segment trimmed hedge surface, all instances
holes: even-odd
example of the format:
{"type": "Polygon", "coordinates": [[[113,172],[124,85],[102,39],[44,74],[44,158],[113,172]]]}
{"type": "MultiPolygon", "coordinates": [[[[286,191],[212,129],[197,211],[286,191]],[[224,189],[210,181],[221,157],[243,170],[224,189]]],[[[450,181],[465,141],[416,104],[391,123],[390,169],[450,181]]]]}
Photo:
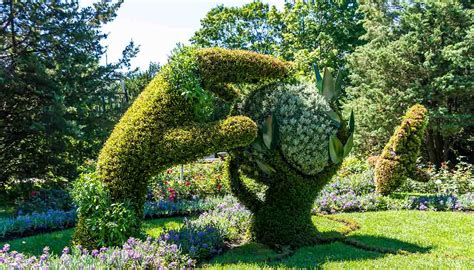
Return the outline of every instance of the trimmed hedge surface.
{"type": "MultiPolygon", "coordinates": [[[[257,126],[250,118],[242,116],[233,116],[214,122],[207,122],[206,115],[209,98],[221,98],[228,101],[236,97],[238,93],[226,83],[250,83],[268,79],[275,79],[288,76],[289,65],[275,58],[241,50],[228,50],[215,48],[199,49],[185,47],[177,50],[171,57],[169,62],[161,70],[130,107],[116,126],[100,153],[98,160],[98,177],[105,183],[113,204],[131,205],[137,218],[136,224],[128,225],[124,237],[136,236],[139,231],[148,179],[152,176],[172,165],[189,162],[214,152],[247,145],[253,141],[257,135],[257,126]]],[[[86,223],[79,209],[79,220],[74,242],[87,246],[94,245],[88,240],[100,236],[95,235],[94,228],[86,223]]]]}
{"type": "Polygon", "coordinates": [[[376,191],[384,195],[390,194],[404,182],[408,176],[423,181],[428,178],[423,176],[425,174],[416,168],[416,161],[419,155],[421,144],[423,143],[426,127],[428,123],[427,110],[424,106],[417,104],[409,108],[403,119],[401,124],[396,128],[394,133],[387,144],[384,148],[380,156],[375,163],[375,177],[376,191]]]}

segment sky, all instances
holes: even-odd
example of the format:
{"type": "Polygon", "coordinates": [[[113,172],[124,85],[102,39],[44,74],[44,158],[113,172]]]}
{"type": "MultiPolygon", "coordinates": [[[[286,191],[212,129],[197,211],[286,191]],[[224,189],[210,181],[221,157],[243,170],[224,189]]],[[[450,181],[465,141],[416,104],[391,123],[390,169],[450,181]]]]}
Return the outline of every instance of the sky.
{"type": "MultiPolygon", "coordinates": [[[[250,0],[139,0],[126,0],[120,8],[114,21],[104,25],[103,30],[105,33],[109,33],[108,39],[102,43],[108,47],[107,54],[108,61],[116,61],[120,56],[125,46],[132,40],[135,44],[140,46],[140,52],[131,62],[132,68],[137,67],[141,69],[146,69],[150,62],[158,62],[165,65],[169,54],[177,43],[189,44],[189,40],[192,36],[194,32],[200,28],[200,21],[210,9],[220,4],[227,6],[240,6],[252,1],[250,0]]],[[[278,8],[282,8],[284,0],[263,0],[262,2],[274,5],[278,8]]],[[[80,0],[81,7],[90,5],[95,1],[91,0],[80,0]]]]}

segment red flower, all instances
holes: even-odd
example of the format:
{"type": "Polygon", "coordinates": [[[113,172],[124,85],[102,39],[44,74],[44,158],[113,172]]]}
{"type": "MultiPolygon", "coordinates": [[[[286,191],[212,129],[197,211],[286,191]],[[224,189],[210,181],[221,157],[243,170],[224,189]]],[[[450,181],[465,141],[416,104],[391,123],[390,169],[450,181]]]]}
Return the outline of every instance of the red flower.
{"type": "Polygon", "coordinates": [[[185,186],[189,186],[188,187],[192,184],[188,181],[186,181],[185,184],[185,186]]]}
{"type": "Polygon", "coordinates": [[[36,191],[32,191],[31,194],[32,197],[36,196],[37,194],[38,196],[38,192],[36,191]]]}
{"type": "Polygon", "coordinates": [[[222,187],[223,186],[219,183],[217,186],[218,191],[220,191],[222,187]]]}
{"type": "Polygon", "coordinates": [[[167,169],[166,173],[167,171],[167,174],[172,174],[173,172],[173,170],[171,169],[167,169]]]}

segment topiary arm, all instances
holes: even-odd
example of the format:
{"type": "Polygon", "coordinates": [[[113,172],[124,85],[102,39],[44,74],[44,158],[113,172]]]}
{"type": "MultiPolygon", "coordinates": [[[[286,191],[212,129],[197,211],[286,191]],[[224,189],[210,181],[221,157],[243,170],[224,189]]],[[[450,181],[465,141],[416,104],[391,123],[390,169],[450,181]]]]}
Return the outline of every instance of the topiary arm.
{"type": "Polygon", "coordinates": [[[231,190],[233,194],[237,197],[242,204],[252,212],[254,213],[260,209],[263,203],[256,195],[249,190],[243,182],[240,176],[239,168],[239,164],[236,158],[229,156],[226,161],[224,169],[225,177],[229,181],[231,190]]]}
{"type": "Polygon", "coordinates": [[[290,76],[290,64],[274,57],[253,52],[241,50],[229,50],[217,48],[196,49],[196,57],[203,86],[225,100],[230,100],[238,96],[236,89],[227,85],[230,83],[253,83],[267,79],[281,79],[290,76]]]}
{"type": "Polygon", "coordinates": [[[427,112],[426,108],[422,105],[416,104],[407,111],[400,126],[398,126],[387,144],[384,148],[375,166],[375,178],[376,190],[383,195],[389,194],[397,188],[408,177],[413,175],[420,180],[425,181],[426,177],[417,170],[416,166],[416,160],[419,154],[424,135],[428,121],[427,112]]]}
{"type": "Polygon", "coordinates": [[[175,163],[184,163],[195,160],[202,156],[236,147],[245,146],[257,136],[257,127],[255,123],[247,117],[239,116],[234,116],[218,121],[209,123],[195,124],[172,129],[169,130],[164,134],[162,142],[163,147],[162,154],[172,158],[175,163]]]}

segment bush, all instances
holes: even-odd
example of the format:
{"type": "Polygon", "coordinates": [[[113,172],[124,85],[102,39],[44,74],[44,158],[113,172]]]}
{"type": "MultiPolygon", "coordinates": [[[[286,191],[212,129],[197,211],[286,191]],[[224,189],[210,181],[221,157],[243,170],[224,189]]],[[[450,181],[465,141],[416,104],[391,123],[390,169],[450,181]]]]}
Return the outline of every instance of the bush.
{"type": "Polygon", "coordinates": [[[459,195],[469,193],[474,193],[474,177],[473,173],[474,169],[473,165],[459,159],[458,163],[452,169],[444,163],[439,169],[432,165],[423,168],[428,174],[430,178],[428,182],[424,183],[420,183],[417,181],[409,180],[402,184],[397,190],[399,192],[435,193],[444,194],[455,194],[459,195]]]}
{"type": "Polygon", "coordinates": [[[20,215],[26,214],[30,214],[34,212],[41,213],[50,210],[55,210],[70,211],[73,207],[73,203],[68,191],[61,189],[42,189],[38,190],[33,190],[26,199],[21,199],[16,201],[15,203],[17,206],[17,214],[20,215]]]}
{"type": "Polygon", "coordinates": [[[91,173],[81,174],[80,178],[75,181],[72,196],[75,202],[78,207],[77,211],[79,222],[74,234],[74,242],[78,243],[87,248],[110,245],[120,245],[126,240],[125,233],[129,230],[131,225],[136,224],[136,216],[129,201],[125,201],[121,203],[116,203],[112,202],[111,197],[104,183],[101,182],[95,172],[91,173]],[[90,230],[84,231],[87,226],[90,230]]]}

